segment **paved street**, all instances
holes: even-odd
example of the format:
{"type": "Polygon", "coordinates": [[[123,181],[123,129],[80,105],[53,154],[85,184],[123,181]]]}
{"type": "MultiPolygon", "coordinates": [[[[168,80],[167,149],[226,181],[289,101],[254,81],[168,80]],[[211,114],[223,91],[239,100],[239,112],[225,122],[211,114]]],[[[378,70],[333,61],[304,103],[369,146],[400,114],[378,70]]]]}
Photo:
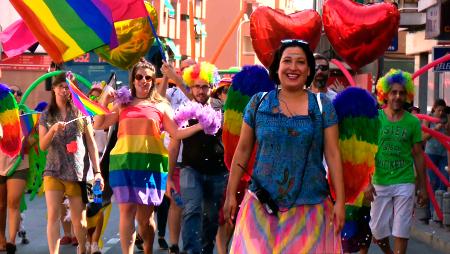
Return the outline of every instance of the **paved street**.
{"type": "MultiPolygon", "coordinates": [[[[18,254],[44,254],[48,253],[46,237],[46,212],[45,199],[42,197],[38,197],[34,202],[28,202],[28,209],[26,212],[25,225],[30,243],[31,244],[25,245],[18,244],[18,254]]],[[[102,253],[110,254],[121,253],[119,240],[118,229],[119,216],[117,206],[113,204],[109,224],[106,229],[103,239],[105,246],[102,253]]],[[[426,253],[443,254],[420,242],[413,240],[409,241],[408,254],[422,254],[426,253]]],[[[71,246],[62,246],[61,253],[68,254],[76,254],[76,248],[71,246]]],[[[369,252],[371,254],[380,254],[382,253],[377,246],[372,245],[369,252]]],[[[167,252],[159,250],[155,240],[154,249],[156,254],[163,253],[167,253],[167,252]]],[[[168,240],[167,235],[165,240],[168,240]]],[[[135,253],[138,253],[137,248],[135,253]]]]}

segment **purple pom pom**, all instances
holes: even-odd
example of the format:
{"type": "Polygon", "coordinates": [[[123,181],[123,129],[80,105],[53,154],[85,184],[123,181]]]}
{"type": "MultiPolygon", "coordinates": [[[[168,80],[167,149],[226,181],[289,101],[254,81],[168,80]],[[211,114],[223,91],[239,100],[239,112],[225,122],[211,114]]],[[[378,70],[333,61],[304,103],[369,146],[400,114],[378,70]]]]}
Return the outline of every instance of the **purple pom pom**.
{"type": "Polygon", "coordinates": [[[130,90],[126,87],[124,86],[122,87],[116,91],[115,103],[122,105],[126,105],[130,103],[132,100],[132,96],[130,90]]]}

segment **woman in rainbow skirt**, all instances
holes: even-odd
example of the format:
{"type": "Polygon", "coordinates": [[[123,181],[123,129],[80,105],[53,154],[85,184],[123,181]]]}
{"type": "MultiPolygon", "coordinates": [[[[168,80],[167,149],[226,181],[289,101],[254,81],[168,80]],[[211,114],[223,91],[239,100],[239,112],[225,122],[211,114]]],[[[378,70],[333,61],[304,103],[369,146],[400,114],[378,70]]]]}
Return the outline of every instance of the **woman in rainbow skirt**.
{"type": "Polygon", "coordinates": [[[253,96],[245,110],[240,139],[233,158],[224,209],[224,217],[231,222],[237,208],[236,193],[240,178],[246,173],[246,169],[253,147],[257,143],[257,153],[249,190],[240,206],[230,253],[341,253],[340,232],[345,221],[344,194],[341,159],[338,147],[338,129],[336,112],[332,104],[323,93],[318,96],[305,89],[310,85],[315,73],[315,61],[308,44],[301,40],[282,40],[280,47],[274,53],[274,59],[269,69],[271,80],[280,87],[267,93],[259,93],[253,96]],[[322,163],[324,153],[336,195],[335,204],[330,199],[326,173],[322,163]]]}
{"type": "MultiPolygon", "coordinates": [[[[110,155],[110,184],[114,193],[115,201],[119,204],[120,220],[119,225],[122,253],[132,254],[134,250],[135,232],[134,221],[136,218],[138,225],[138,232],[144,241],[144,253],[151,253],[155,231],[153,216],[154,206],[158,206],[162,201],[165,192],[168,169],[168,154],[162,142],[161,133],[164,128],[170,135],[178,139],[183,139],[203,129],[200,124],[180,130],[173,119],[173,112],[168,102],[157,92],[155,80],[156,71],[152,64],[143,59],[133,67],[130,78],[131,97],[129,101],[119,98],[120,104],[114,106],[112,114],[94,117],[94,128],[99,129],[104,129],[118,122],[119,123],[118,140],[110,155]]],[[[108,89],[100,99],[100,104],[107,106],[118,93],[108,89]]]]}

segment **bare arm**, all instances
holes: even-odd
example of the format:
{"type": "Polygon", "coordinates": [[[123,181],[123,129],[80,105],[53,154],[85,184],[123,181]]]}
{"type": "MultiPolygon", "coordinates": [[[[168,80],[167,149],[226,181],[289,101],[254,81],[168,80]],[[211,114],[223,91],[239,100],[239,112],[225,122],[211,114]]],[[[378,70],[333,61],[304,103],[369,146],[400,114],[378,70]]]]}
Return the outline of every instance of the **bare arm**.
{"type": "Polygon", "coordinates": [[[94,134],[93,129],[91,124],[86,125],[85,139],[86,137],[86,143],[90,160],[91,160],[93,171],[94,176],[95,180],[100,180],[100,183],[102,190],[104,186],[104,182],[102,177],[100,168],[99,163],[99,157],[97,145],[94,138],[94,134]]]}
{"type": "MultiPolygon", "coordinates": [[[[173,66],[163,61],[163,64],[161,68],[161,72],[163,73],[165,77],[167,77],[171,79],[175,82],[177,87],[184,93],[186,97],[190,99],[190,100],[193,99],[192,95],[187,90],[183,80],[181,76],[177,74],[173,66]]],[[[162,95],[165,96],[165,93],[162,95]]]]}
{"type": "Polygon", "coordinates": [[[324,129],[324,152],[326,161],[328,166],[328,170],[331,177],[332,184],[335,191],[336,199],[334,210],[335,228],[335,233],[338,234],[343,227],[345,220],[345,197],[343,177],[343,173],[342,164],[338,142],[339,131],[338,130],[338,125],[334,125],[324,129]]]}
{"type": "Polygon", "coordinates": [[[180,140],[191,136],[202,129],[202,127],[200,124],[196,124],[192,126],[185,128],[180,129],[178,127],[173,119],[173,113],[172,109],[169,105],[164,103],[160,103],[159,105],[163,108],[164,116],[163,120],[163,124],[165,129],[170,135],[172,138],[180,140]]]}
{"type": "Polygon", "coordinates": [[[324,151],[325,157],[328,167],[329,173],[331,177],[333,186],[335,190],[336,194],[336,203],[340,202],[344,203],[345,197],[344,187],[343,180],[343,173],[342,164],[338,142],[338,125],[334,125],[324,129],[324,151]]]}
{"type": "Polygon", "coordinates": [[[88,149],[89,157],[93,165],[92,166],[94,174],[98,172],[100,172],[99,162],[98,149],[95,141],[94,136],[92,125],[88,124],[87,126],[86,124],[86,131],[84,135],[85,135],[87,148],[88,149]]]}
{"type": "Polygon", "coordinates": [[[177,161],[179,154],[180,146],[181,142],[180,140],[171,138],[170,141],[168,148],[169,158],[169,172],[168,174],[171,179],[172,177],[173,173],[175,166],[176,168],[177,161]]]}
{"type": "Polygon", "coordinates": [[[164,76],[161,84],[158,85],[157,90],[160,95],[164,97],[166,97],[166,93],[168,85],[168,77],[166,76],[164,76]]]}
{"type": "Polygon", "coordinates": [[[39,144],[40,148],[42,151],[46,151],[50,145],[50,144],[57,132],[63,130],[65,127],[66,123],[62,122],[57,122],[48,130],[45,126],[41,125],[39,125],[39,144]]]}
{"type": "Polygon", "coordinates": [[[254,147],[255,143],[254,129],[251,128],[247,123],[243,122],[240,135],[238,144],[235,151],[232,161],[229,178],[227,190],[227,197],[235,197],[236,195],[239,183],[244,173],[244,170],[247,170],[247,165],[254,147]]]}
{"type": "MultiPolygon", "coordinates": [[[[94,116],[94,123],[93,125],[94,129],[106,129],[114,124],[118,121],[119,117],[120,105],[114,105],[112,112],[112,113],[104,115],[98,115],[94,116]]],[[[99,104],[105,107],[107,107],[107,105],[113,101],[115,95],[115,91],[111,89],[111,90],[104,91],[99,101],[99,104]]]]}
{"type": "MultiPolygon", "coordinates": [[[[112,113],[104,115],[98,115],[94,116],[94,119],[93,128],[99,130],[104,130],[118,122],[119,119],[120,105],[115,105],[113,108],[112,113]]],[[[102,105],[106,107],[108,103],[106,102],[100,102],[102,105]]]]}
{"type": "Polygon", "coordinates": [[[413,147],[412,153],[414,160],[415,167],[417,175],[418,193],[418,201],[419,205],[425,205],[428,199],[428,196],[426,190],[426,181],[425,170],[425,166],[422,147],[421,143],[416,143],[413,147]]]}

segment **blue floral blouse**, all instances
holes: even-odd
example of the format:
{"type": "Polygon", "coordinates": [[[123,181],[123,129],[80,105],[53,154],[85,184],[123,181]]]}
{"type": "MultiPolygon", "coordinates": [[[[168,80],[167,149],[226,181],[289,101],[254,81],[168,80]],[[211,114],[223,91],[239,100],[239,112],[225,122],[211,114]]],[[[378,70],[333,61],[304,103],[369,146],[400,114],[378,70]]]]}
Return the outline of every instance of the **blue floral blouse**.
{"type": "Polygon", "coordinates": [[[258,146],[253,174],[252,184],[250,186],[250,191],[256,191],[255,181],[268,191],[281,208],[289,208],[301,205],[322,203],[329,193],[329,189],[326,177],[326,172],[322,164],[324,135],[322,130],[338,123],[337,115],[332,104],[324,94],[320,94],[323,110],[321,115],[316,96],[308,91],[308,115],[300,115],[289,117],[281,113],[277,92],[273,90],[267,94],[258,108],[255,121],[255,109],[264,93],[258,93],[252,97],[244,112],[244,121],[256,131],[256,139],[258,146]]]}

